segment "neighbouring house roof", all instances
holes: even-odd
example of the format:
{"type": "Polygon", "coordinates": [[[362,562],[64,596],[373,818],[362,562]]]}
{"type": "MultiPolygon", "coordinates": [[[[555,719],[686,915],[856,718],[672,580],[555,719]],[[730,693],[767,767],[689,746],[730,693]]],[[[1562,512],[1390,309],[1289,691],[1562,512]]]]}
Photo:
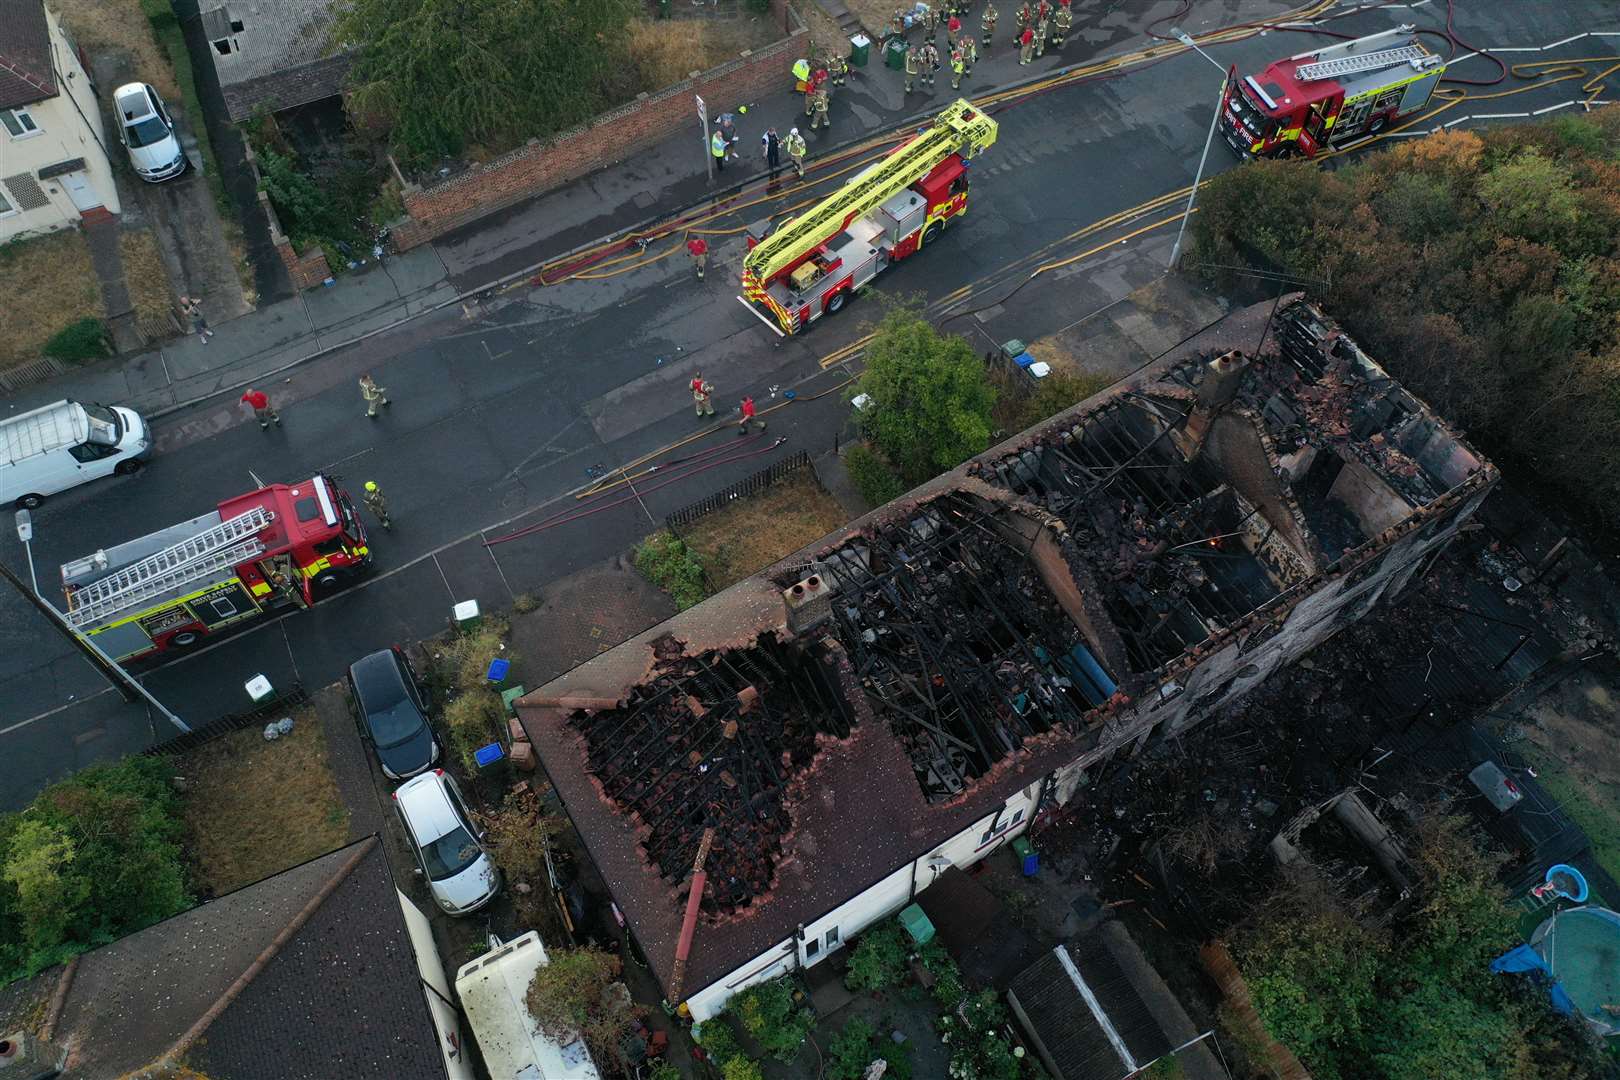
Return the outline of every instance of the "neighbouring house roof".
{"type": "Polygon", "coordinates": [[[210,1024],[183,1058],[205,1075],[236,1080],[443,1079],[444,1069],[391,876],[381,846],[369,838],[202,905],[81,957],[52,1040],[70,1053],[66,1075],[85,1080],[113,1080],[161,1058],[213,1007],[353,856],[359,860],[307,920],[210,1024]]]}
{"type": "MultiPolygon", "coordinates": [[[[1394,538],[1488,486],[1495,472],[1312,305],[1296,300],[1277,311],[1274,347],[1253,358],[1239,353],[1270,320],[1270,304],[1254,305],[1193,337],[1128,380],[981,455],[695,607],[581,665],[519,701],[519,715],[552,782],[667,993],[692,864],[706,828],[716,832],[683,991],[693,993],[728,976],[831,910],[1005,805],[1008,798],[1098,748],[1122,746],[1151,705],[1178,695],[1217,637],[1261,633],[1313,592],[1377,564],[1394,538]]],[[[1188,704],[1206,710],[1230,691],[1236,677],[1188,704]]]]}
{"type": "Polygon", "coordinates": [[[19,107],[55,96],[58,92],[51,50],[50,27],[42,0],[0,0],[0,109],[19,107]]]}
{"type": "Polygon", "coordinates": [[[273,112],[339,95],[351,60],[347,52],[334,53],[331,35],[337,0],[234,0],[201,12],[202,26],[231,122],[247,121],[260,107],[273,112]]]}

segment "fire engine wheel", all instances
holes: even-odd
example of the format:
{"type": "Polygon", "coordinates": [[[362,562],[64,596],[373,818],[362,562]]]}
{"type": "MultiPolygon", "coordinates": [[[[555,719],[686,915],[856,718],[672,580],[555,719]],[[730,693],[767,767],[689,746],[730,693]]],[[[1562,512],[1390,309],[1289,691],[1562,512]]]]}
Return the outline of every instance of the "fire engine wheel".
{"type": "Polygon", "coordinates": [[[1372,121],[1368,128],[1368,133],[1375,135],[1383,131],[1387,124],[1388,118],[1384,116],[1380,116],[1372,121]]]}
{"type": "Polygon", "coordinates": [[[195,631],[182,631],[169,639],[169,647],[176,648],[187,648],[197,643],[202,635],[195,631]]]}
{"type": "Polygon", "coordinates": [[[825,314],[835,314],[844,307],[847,299],[847,291],[841,290],[828,299],[825,314]]]}
{"type": "Polygon", "coordinates": [[[1286,160],[1296,158],[1300,156],[1300,152],[1297,146],[1289,144],[1278,148],[1273,155],[1275,159],[1282,160],[1286,160]]]}
{"type": "Polygon", "coordinates": [[[128,459],[118,464],[114,470],[117,475],[127,476],[136,474],[142,469],[143,463],[137,459],[128,459]]]}
{"type": "Polygon", "coordinates": [[[943,222],[939,221],[935,221],[925,229],[921,239],[921,246],[925,246],[934,242],[943,231],[945,226],[943,222]]]}

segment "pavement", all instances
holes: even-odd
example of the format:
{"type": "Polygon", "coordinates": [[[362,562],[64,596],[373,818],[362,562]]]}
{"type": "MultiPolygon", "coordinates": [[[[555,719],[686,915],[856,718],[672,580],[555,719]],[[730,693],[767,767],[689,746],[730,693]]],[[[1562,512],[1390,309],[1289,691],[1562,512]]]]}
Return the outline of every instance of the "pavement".
{"type": "MultiPolygon", "coordinates": [[[[860,336],[884,307],[868,297],[796,338],[779,339],[739,302],[728,272],[697,283],[679,255],[599,278],[477,296],[492,281],[708,197],[695,123],[658,152],[644,155],[336,283],[219,324],[210,344],[187,338],[129,361],[90,366],[5,399],[10,412],[64,397],[131,403],[154,417],[159,453],[141,476],[104,480],[53,498],[35,514],[33,556],[48,590],[58,563],[193,516],[255,483],[333,471],[351,489],[372,478],[388,493],[396,528],[375,538],[377,574],[307,611],[260,622],[140,673],[153,692],[192,723],[244,707],[248,677],[323,686],[365,651],[427,637],[445,626],[453,602],[473,598],[492,610],[529,591],[546,603],[563,578],[628,549],[670,513],[801,448],[822,456],[852,431],[844,366],[822,361],[860,336]],[[736,437],[725,421],[744,392],[773,411],[767,439],[676,470],[677,459],[736,437]],[[663,468],[599,500],[576,499],[581,486],[647,454],[663,468]],[[683,386],[697,369],[718,387],[719,427],[702,437],[683,386]],[[285,421],[267,434],[248,422],[234,402],[250,381],[269,391],[285,421]],[[369,370],[395,402],[378,420],[365,420],[355,380],[369,370]],[[540,523],[548,527],[506,542],[514,528],[540,523]]],[[[998,112],[1002,138],[975,166],[974,202],[928,257],[897,264],[874,287],[881,297],[921,296],[944,325],[986,349],[1015,336],[1029,340],[1088,321],[1112,339],[1078,341],[1075,354],[1100,370],[1119,371],[1171,344],[1219,300],[1141,287],[1163,280],[1174,233],[1163,227],[1132,238],[1141,218],[1065,245],[1063,236],[1191,182],[1218,78],[1203,58],[1185,53],[1157,62],[1150,72],[1065,86],[998,112]],[[1034,264],[1061,257],[1076,260],[1028,281],[1034,264]]],[[[91,761],[141,748],[160,734],[142,709],[124,705],[18,598],[0,594],[0,753],[10,766],[0,806],[19,806],[45,783],[91,761]]],[[[1597,0],[1505,9],[1459,4],[1456,29],[1472,43],[1535,47],[1591,29],[1616,29],[1612,11],[1597,0]]],[[[926,102],[905,103],[896,72],[869,68],[835,104],[834,139],[855,138],[952,98],[947,84],[926,102]]],[[[1143,46],[1142,28],[1178,5],[1160,2],[1110,14],[1096,35],[1112,50],[1143,46]]],[[[720,208],[765,199],[714,222],[725,229],[806,193],[749,179],[720,208]]],[[[1214,47],[1216,61],[1254,68],[1306,39],[1272,34],[1214,47]]],[[[1189,29],[1274,17],[1281,5],[1260,0],[1224,0],[1199,7],[1189,29]]],[[[750,109],[741,146],[752,148],[765,121],[783,130],[799,100],[788,92],[750,109]]],[[[1540,108],[1563,101],[1559,87],[1479,105],[1480,112],[1540,108]]],[[[1341,32],[1368,33],[1387,24],[1388,12],[1356,12],[1332,23],[1341,32]]],[[[711,243],[711,269],[737,265],[744,246],[734,232],[711,243]]],[[[975,71],[975,94],[1002,77],[1003,54],[975,71]]],[[[1541,57],[1595,55],[1603,46],[1575,40],[1541,57]]],[[[565,600],[546,609],[560,623],[592,619],[565,600]]],[[[1459,73],[1489,79],[1495,69],[1483,57],[1459,64],[1459,73]]],[[[1406,16],[1443,24],[1445,6],[1428,4],[1406,16]]],[[[0,556],[20,568],[24,557],[7,529],[0,556]]],[[[1235,164],[1223,150],[1210,156],[1211,172],[1235,164]]]]}

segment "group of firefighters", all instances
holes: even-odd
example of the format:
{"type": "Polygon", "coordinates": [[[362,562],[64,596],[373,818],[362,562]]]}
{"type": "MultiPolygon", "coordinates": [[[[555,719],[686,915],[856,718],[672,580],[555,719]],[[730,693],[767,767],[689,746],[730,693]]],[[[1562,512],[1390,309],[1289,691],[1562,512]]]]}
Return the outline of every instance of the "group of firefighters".
{"type": "MultiPolygon", "coordinates": [[[[904,66],[906,93],[920,85],[933,87],[935,75],[942,65],[937,36],[942,25],[946,31],[953,89],[960,89],[961,80],[970,76],[980,50],[965,22],[970,16],[971,3],[966,0],[945,0],[941,4],[928,6],[920,16],[908,16],[907,8],[896,9],[889,27],[889,39],[904,39],[909,25],[922,27],[923,41],[907,47],[904,66]]],[[[1074,23],[1070,0],[1037,0],[1020,4],[1014,14],[1016,27],[1011,41],[1019,48],[1021,66],[1042,56],[1047,46],[1061,50],[1074,23]]],[[[993,47],[999,16],[994,0],[988,0],[980,17],[981,43],[986,56],[993,47]]]]}

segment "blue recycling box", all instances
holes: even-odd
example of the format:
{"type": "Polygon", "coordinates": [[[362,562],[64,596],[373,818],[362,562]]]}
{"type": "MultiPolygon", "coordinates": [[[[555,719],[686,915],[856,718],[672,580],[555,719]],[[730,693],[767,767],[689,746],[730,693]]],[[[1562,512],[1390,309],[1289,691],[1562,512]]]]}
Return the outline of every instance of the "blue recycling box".
{"type": "Polygon", "coordinates": [[[475,760],[480,768],[489,768],[502,760],[505,756],[505,752],[499,741],[479,748],[475,752],[475,760]]]}

